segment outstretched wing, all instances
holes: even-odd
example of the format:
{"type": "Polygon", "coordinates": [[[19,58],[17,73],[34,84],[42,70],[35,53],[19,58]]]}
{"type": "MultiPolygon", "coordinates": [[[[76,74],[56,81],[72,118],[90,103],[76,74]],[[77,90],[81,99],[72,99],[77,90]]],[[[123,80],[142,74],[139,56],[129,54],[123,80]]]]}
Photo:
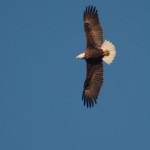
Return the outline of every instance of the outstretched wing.
{"type": "Polygon", "coordinates": [[[99,92],[101,88],[103,81],[103,66],[102,61],[97,61],[96,63],[87,62],[87,72],[86,79],[84,84],[84,88],[82,96],[82,100],[84,101],[84,105],[88,105],[86,106],[89,107],[94,106],[94,102],[96,105],[97,101],[95,100],[97,100],[99,92]]]}
{"type": "Polygon", "coordinates": [[[99,22],[98,16],[98,12],[97,12],[96,8],[97,7],[90,6],[86,7],[86,8],[84,12],[84,27],[86,38],[87,43],[87,47],[101,47],[101,46],[103,42],[103,33],[102,28],[99,22]]]}

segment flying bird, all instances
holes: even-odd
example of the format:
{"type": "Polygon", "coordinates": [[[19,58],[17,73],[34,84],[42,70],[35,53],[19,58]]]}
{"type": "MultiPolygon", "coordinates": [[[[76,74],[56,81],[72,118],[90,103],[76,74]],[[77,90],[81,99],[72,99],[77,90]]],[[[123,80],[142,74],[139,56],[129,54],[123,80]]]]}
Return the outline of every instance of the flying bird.
{"type": "Polygon", "coordinates": [[[101,25],[99,21],[98,15],[98,11],[97,11],[95,6],[89,6],[85,9],[83,17],[84,23],[84,28],[86,39],[86,47],[84,53],[79,54],[76,58],[84,59],[86,62],[87,69],[86,72],[86,78],[84,83],[84,87],[82,95],[82,99],[87,107],[93,107],[97,102],[98,96],[103,83],[103,61],[108,64],[111,64],[114,59],[116,55],[116,52],[115,47],[111,42],[106,40],[104,42],[103,39],[103,31],[101,25]]]}

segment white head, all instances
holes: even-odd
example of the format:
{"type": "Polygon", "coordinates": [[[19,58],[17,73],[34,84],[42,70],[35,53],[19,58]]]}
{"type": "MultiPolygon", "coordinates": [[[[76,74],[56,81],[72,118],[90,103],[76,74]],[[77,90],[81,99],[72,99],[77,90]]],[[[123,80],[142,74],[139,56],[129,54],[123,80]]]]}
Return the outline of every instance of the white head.
{"type": "Polygon", "coordinates": [[[79,59],[84,59],[85,57],[85,53],[82,53],[77,56],[75,57],[79,59]]]}

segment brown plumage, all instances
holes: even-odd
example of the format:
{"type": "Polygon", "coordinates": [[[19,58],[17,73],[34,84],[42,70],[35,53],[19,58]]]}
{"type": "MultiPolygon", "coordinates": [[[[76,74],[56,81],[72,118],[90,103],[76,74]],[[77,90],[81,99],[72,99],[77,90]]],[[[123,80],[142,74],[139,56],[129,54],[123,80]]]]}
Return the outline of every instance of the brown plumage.
{"type": "Polygon", "coordinates": [[[94,102],[96,105],[97,101],[95,100],[97,100],[99,92],[103,82],[103,65],[101,60],[99,59],[93,60],[95,59],[90,59],[92,60],[86,60],[87,68],[87,72],[86,79],[84,84],[84,88],[82,96],[82,100],[84,101],[84,105],[86,105],[88,107],[94,106],[94,102]]]}
{"type": "Polygon", "coordinates": [[[84,91],[83,89],[82,99],[87,107],[91,107],[95,104],[97,103],[97,99],[99,94],[99,92],[103,83],[103,61],[104,61],[108,64],[112,63],[116,54],[115,47],[111,42],[105,40],[103,43],[103,33],[102,28],[99,21],[98,14],[96,7],[91,6],[87,6],[84,12],[83,20],[84,18],[84,28],[86,39],[86,47],[85,52],[77,56],[76,58],[81,58],[86,60],[87,69],[86,78],[84,85],[84,91]]]}
{"type": "Polygon", "coordinates": [[[98,13],[95,7],[91,6],[87,7],[86,6],[86,10],[84,12],[84,27],[86,38],[87,43],[85,53],[85,58],[87,66],[87,70],[86,79],[84,84],[84,88],[82,96],[82,100],[84,101],[84,105],[85,105],[88,107],[94,106],[94,102],[96,105],[97,101],[98,95],[102,85],[103,81],[103,71],[102,56],[103,58],[102,52],[100,49],[101,46],[103,42],[103,33],[102,28],[100,25],[98,17],[98,13]]]}
{"type": "Polygon", "coordinates": [[[87,48],[90,47],[101,47],[101,46],[103,42],[103,31],[101,26],[99,22],[98,13],[96,9],[96,7],[90,6],[88,6],[84,12],[84,17],[83,15],[84,23],[84,27],[87,43],[87,48]]]}

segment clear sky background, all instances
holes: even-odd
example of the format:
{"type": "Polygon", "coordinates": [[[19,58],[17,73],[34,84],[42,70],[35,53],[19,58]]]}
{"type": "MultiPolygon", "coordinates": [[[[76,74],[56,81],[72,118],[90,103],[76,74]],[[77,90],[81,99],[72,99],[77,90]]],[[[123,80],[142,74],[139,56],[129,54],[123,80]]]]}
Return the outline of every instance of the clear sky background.
{"type": "Polygon", "coordinates": [[[150,48],[150,0],[127,0],[123,1],[119,0],[76,0],[74,1],[68,0],[0,0],[0,149],[3,150],[101,150],[150,150],[150,48]],[[84,51],[85,45],[85,39],[83,25],[83,11],[88,4],[93,4],[98,8],[99,16],[104,32],[104,38],[111,41],[115,44],[117,52],[117,56],[112,65],[108,65],[104,64],[104,83],[100,93],[98,103],[94,108],[90,109],[85,108],[81,99],[86,70],[86,66],[84,61],[75,59],[76,55],[84,51]]]}

